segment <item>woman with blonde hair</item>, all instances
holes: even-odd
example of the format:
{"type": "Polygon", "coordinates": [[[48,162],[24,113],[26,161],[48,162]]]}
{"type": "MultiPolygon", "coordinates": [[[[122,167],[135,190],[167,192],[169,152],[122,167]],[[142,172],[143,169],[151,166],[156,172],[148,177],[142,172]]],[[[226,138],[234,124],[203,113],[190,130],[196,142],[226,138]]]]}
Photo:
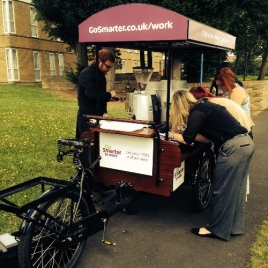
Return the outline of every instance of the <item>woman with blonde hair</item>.
{"type": "Polygon", "coordinates": [[[172,99],[170,120],[171,130],[168,137],[176,140],[181,143],[191,145],[194,141],[207,142],[205,143],[213,142],[217,152],[217,156],[215,170],[212,188],[213,186],[212,211],[210,221],[205,227],[199,228],[194,228],[190,231],[196,235],[204,237],[218,238],[226,240],[230,240],[231,235],[244,234],[245,203],[247,176],[250,162],[254,151],[254,145],[253,141],[248,134],[248,130],[244,127],[227,111],[225,107],[209,102],[198,102],[190,92],[185,90],[180,90],[175,93],[172,99]],[[185,125],[186,127],[183,133],[178,133],[178,126],[185,125]]]}

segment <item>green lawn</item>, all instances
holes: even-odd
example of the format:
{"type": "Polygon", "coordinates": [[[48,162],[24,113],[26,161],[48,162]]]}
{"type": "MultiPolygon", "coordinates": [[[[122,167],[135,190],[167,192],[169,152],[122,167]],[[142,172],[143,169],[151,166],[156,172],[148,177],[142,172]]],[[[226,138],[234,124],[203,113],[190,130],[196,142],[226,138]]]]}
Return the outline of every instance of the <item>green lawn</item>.
{"type": "MultiPolygon", "coordinates": [[[[73,138],[75,135],[75,131],[77,107],[76,94],[75,92],[45,90],[39,87],[28,87],[9,85],[0,85],[0,145],[1,151],[0,174],[0,190],[1,190],[39,176],[64,179],[68,179],[75,172],[70,159],[64,161],[59,163],[56,161],[57,147],[57,140],[60,138],[73,138]]],[[[252,255],[252,259],[248,267],[253,268],[268,268],[268,244],[267,240],[268,228],[268,222],[266,221],[257,230],[258,235],[257,240],[252,246],[251,251],[252,255]]],[[[16,216],[0,211],[0,232],[8,232],[17,231],[20,223],[16,216]]],[[[112,102],[108,104],[108,115],[112,117],[126,117],[126,113],[124,110],[124,103],[116,102],[112,102]]],[[[14,203],[20,205],[41,195],[38,190],[33,189],[13,198],[14,203]]]]}
{"type": "MultiPolygon", "coordinates": [[[[0,189],[4,189],[40,176],[63,179],[67,179],[76,172],[72,165],[71,158],[59,163],[56,161],[57,149],[57,140],[60,138],[74,138],[75,134],[77,107],[76,95],[73,91],[69,96],[67,92],[51,91],[43,89],[39,87],[28,87],[9,85],[0,85],[0,144],[1,152],[0,175],[1,180],[0,185],[0,189]]],[[[13,231],[17,229],[19,222],[16,217],[2,211],[0,215],[0,231],[13,231]]],[[[40,192],[34,189],[34,191],[26,191],[20,194],[16,194],[12,199],[16,204],[20,205],[39,196],[40,192]]],[[[124,112],[124,103],[112,103],[113,108],[109,115],[115,117],[120,117],[124,112]]]]}

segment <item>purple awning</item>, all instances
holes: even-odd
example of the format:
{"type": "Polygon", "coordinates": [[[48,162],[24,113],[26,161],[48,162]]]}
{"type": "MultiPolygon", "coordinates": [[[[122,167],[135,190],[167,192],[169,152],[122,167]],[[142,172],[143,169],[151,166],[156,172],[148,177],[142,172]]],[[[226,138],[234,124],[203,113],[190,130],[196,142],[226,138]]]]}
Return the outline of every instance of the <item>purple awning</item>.
{"type": "Polygon", "coordinates": [[[228,49],[235,49],[235,37],[229,34],[190,19],[170,10],[157,6],[145,4],[126,4],[109,8],[101,11],[91,16],[79,25],[79,42],[85,42],[93,44],[97,43],[144,42],[162,42],[166,41],[181,42],[202,46],[207,46],[215,48],[228,49]]]}

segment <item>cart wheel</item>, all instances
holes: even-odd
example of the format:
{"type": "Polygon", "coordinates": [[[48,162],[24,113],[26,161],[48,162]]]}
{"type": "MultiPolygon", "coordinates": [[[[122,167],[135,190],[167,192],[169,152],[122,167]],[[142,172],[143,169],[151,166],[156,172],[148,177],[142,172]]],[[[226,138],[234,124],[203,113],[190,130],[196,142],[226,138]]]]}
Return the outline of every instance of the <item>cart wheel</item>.
{"type": "Polygon", "coordinates": [[[198,167],[194,175],[195,177],[195,182],[192,186],[192,187],[194,206],[197,211],[201,211],[207,208],[209,204],[211,198],[212,190],[212,182],[214,173],[215,163],[215,159],[212,150],[208,149],[203,152],[200,156],[199,163],[198,167]]]}
{"type": "Polygon", "coordinates": [[[69,268],[73,267],[83,251],[87,238],[81,241],[77,241],[67,246],[62,246],[62,239],[59,239],[59,235],[55,234],[53,230],[67,234],[71,215],[73,216],[75,222],[82,218],[87,216],[90,214],[88,206],[83,196],[79,197],[78,193],[68,193],[63,196],[55,200],[49,201],[41,206],[40,209],[54,218],[50,218],[45,215],[37,212],[34,218],[38,223],[29,223],[27,232],[20,237],[20,241],[18,249],[18,253],[19,263],[21,268],[38,267],[60,267],[69,268]],[[40,223],[50,228],[50,230],[43,227],[39,223],[40,223]],[[70,212],[73,211],[74,215],[70,212]]]}

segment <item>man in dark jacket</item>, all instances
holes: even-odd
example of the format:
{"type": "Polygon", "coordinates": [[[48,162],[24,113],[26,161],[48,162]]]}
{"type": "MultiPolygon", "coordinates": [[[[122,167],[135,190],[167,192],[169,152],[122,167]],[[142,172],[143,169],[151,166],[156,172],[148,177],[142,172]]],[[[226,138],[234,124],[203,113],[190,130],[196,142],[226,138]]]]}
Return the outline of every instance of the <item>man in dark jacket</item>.
{"type": "Polygon", "coordinates": [[[89,131],[89,125],[83,115],[98,115],[103,116],[103,114],[107,113],[107,103],[112,98],[116,96],[116,92],[113,90],[109,92],[106,92],[106,80],[105,76],[108,72],[114,65],[115,61],[114,55],[107,49],[103,49],[98,52],[98,63],[96,61],[82,71],[79,77],[78,84],[78,105],[79,107],[77,117],[77,122],[76,137],[79,138],[83,132],[89,131]]]}

